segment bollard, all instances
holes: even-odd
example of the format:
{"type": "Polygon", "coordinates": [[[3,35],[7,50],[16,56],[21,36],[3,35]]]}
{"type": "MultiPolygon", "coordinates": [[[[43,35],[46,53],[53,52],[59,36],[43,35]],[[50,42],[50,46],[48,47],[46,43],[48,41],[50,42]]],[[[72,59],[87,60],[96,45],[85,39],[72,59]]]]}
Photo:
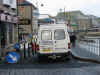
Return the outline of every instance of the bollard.
{"type": "Polygon", "coordinates": [[[99,54],[98,54],[100,57],[100,37],[99,40],[99,54]]]}
{"type": "Polygon", "coordinates": [[[99,40],[98,38],[97,45],[97,54],[99,57],[99,40]]]}
{"type": "Polygon", "coordinates": [[[28,42],[28,57],[30,57],[30,44],[28,42]]]}
{"type": "Polygon", "coordinates": [[[26,58],[26,51],[25,42],[24,45],[24,58],[26,58]]]}
{"type": "Polygon", "coordinates": [[[88,44],[88,49],[87,50],[89,53],[88,52],[89,56],[90,56],[90,55],[91,50],[89,41],[87,42],[88,44]],[[90,51],[90,52],[89,52],[89,51],[90,51]]]}
{"type": "MultiPolygon", "coordinates": [[[[98,46],[96,41],[95,44],[95,54],[98,55],[98,46]]],[[[96,39],[95,38],[95,40],[96,40],[96,39]]]]}

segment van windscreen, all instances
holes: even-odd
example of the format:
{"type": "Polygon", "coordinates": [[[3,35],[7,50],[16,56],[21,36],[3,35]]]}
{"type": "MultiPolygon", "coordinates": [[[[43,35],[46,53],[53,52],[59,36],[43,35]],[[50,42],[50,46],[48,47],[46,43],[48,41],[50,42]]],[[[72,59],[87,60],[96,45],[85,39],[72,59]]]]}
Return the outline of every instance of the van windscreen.
{"type": "Polygon", "coordinates": [[[41,35],[41,40],[52,40],[52,32],[49,30],[42,30],[41,35]]]}
{"type": "Polygon", "coordinates": [[[54,39],[57,40],[61,40],[65,39],[65,31],[62,29],[56,29],[54,33],[54,39]]]}

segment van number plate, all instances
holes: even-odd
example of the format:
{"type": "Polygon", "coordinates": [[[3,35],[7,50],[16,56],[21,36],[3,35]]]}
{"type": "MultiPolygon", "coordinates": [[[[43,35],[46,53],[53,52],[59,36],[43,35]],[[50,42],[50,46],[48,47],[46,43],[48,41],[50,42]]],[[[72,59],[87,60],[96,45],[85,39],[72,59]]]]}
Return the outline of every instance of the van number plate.
{"type": "Polygon", "coordinates": [[[52,52],[53,50],[49,48],[45,48],[47,49],[44,49],[41,51],[46,52],[52,52]]]}

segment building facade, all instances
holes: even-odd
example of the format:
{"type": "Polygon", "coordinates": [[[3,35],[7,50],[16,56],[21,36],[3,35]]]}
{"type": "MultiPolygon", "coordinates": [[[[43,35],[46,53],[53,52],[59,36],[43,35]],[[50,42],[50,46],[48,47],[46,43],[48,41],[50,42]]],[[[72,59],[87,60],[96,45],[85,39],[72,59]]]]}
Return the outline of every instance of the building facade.
{"type": "Polygon", "coordinates": [[[34,15],[34,11],[37,9],[34,5],[27,1],[23,1],[22,3],[18,5],[18,15],[20,16],[19,25],[19,37],[20,35],[22,37],[21,41],[22,40],[24,36],[28,36],[37,30],[37,25],[38,27],[37,20],[37,19],[34,15]]]}
{"type": "Polygon", "coordinates": [[[85,31],[89,29],[90,28],[90,24],[88,19],[77,19],[78,29],[80,31],[85,31]]]}
{"type": "Polygon", "coordinates": [[[88,29],[89,28],[95,27],[99,26],[99,23],[96,21],[97,17],[92,15],[86,15],[84,14],[80,11],[72,11],[68,12],[62,12],[58,13],[57,17],[56,15],[56,19],[57,23],[61,22],[59,23],[64,23],[65,22],[66,24],[66,20],[70,19],[68,20],[70,20],[70,25],[72,26],[73,30],[78,31],[76,30],[83,31],[84,31],[88,29]],[[66,17],[66,18],[65,19],[65,17],[66,17]]]}
{"type": "Polygon", "coordinates": [[[17,31],[15,29],[17,25],[18,21],[18,19],[16,9],[16,0],[0,0],[0,49],[1,47],[0,52],[1,50],[0,55],[2,52],[3,56],[5,53],[5,49],[3,49],[9,46],[9,45],[14,43],[16,39],[15,39],[14,35],[15,37],[14,33],[17,31]]]}

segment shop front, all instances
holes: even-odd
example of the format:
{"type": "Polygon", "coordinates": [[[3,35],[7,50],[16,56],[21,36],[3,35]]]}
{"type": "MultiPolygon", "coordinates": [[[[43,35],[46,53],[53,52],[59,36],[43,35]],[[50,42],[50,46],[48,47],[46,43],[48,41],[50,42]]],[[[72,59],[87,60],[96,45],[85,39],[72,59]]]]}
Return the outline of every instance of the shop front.
{"type": "Polygon", "coordinates": [[[5,56],[6,50],[6,49],[9,45],[14,43],[14,25],[17,24],[17,17],[14,16],[8,13],[1,13],[0,16],[0,58],[2,54],[2,56],[5,56]]]}

